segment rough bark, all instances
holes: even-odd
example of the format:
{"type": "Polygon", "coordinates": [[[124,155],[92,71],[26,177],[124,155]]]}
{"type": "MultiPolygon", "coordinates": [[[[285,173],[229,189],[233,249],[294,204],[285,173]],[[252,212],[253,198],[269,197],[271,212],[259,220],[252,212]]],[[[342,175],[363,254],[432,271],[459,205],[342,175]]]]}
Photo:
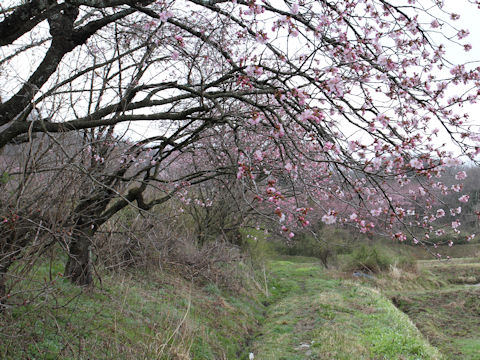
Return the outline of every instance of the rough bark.
{"type": "Polygon", "coordinates": [[[65,277],[69,278],[74,283],[78,285],[85,286],[89,285],[93,282],[91,258],[90,256],[91,248],[91,236],[93,236],[93,232],[85,229],[79,229],[74,232],[74,236],[69,247],[69,256],[65,268],[65,277]]]}
{"type": "Polygon", "coordinates": [[[7,270],[2,267],[0,267],[0,312],[1,312],[5,309],[6,299],[7,301],[6,286],[6,274],[7,270]]]}

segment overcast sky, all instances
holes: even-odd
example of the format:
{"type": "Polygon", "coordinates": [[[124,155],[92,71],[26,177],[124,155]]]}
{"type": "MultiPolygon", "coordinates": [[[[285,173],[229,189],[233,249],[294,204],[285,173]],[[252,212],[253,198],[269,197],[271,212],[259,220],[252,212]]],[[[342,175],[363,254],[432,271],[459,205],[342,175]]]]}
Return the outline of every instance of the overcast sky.
{"type": "MultiPolygon", "coordinates": [[[[448,21],[453,24],[458,29],[468,29],[471,35],[462,41],[462,43],[470,43],[473,47],[470,52],[464,52],[462,46],[453,44],[439,36],[433,39],[437,42],[445,44],[447,52],[447,58],[454,63],[461,63],[470,62],[470,67],[475,67],[480,66],[480,11],[477,5],[472,4],[467,0],[444,0],[443,10],[447,13],[458,13],[461,19],[455,22],[448,21]]],[[[152,135],[152,131],[156,131],[156,125],[151,123],[145,123],[141,124],[137,123],[134,127],[129,129],[137,135],[133,137],[142,137],[145,135],[152,135]]],[[[473,121],[480,125],[480,104],[465,105],[464,111],[470,113],[473,121]]],[[[0,6],[6,7],[12,4],[19,4],[20,0],[5,0],[0,2],[0,6]]],[[[19,68],[28,71],[25,75],[19,73],[18,76],[27,79],[31,70],[30,66],[21,67],[19,68]]],[[[453,35],[456,32],[448,26],[446,24],[441,30],[449,33],[453,35]]],[[[449,19],[447,14],[436,13],[442,18],[449,19]]],[[[271,3],[275,4],[275,0],[271,3]]]]}

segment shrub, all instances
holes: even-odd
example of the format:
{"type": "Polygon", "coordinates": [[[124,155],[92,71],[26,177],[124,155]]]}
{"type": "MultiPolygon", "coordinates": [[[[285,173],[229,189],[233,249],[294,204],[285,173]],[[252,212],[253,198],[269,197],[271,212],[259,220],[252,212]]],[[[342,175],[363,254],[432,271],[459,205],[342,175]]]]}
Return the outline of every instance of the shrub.
{"type": "Polygon", "coordinates": [[[246,254],[248,259],[254,267],[263,267],[267,259],[274,257],[278,253],[283,253],[279,250],[281,245],[274,239],[270,239],[270,236],[263,230],[259,230],[245,227],[241,230],[242,238],[242,245],[241,247],[242,253],[246,254]]]}
{"type": "Polygon", "coordinates": [[[302,256],[314,257],[319,259],[326,268],[329,262],[334,259],[336,254],[335,250],[332,245],[324,240],[320,240],[311,235],[307,234],[303,234],[297,237],[299,238],[291,246],[285,247],[285,251],[287,255],[302,256]]]}
{"type": "Polygon", "coordinates": [[[353,234],[344,229],[339,228],[319,227],[318,225],[313,227],[314,232],[298,234],[294,239],[293,243],[287,246],[284,246],[278,249],[278,252],[286,255],[299,256],[305,256],[318,258],[322,263],[326,267],[337,262],[337,256],[343,254],[348,254],[352,252],[353,244],[356,240],[356,235],[353,234]]]}
{"type": "Polygon", "coordinates": [[[385,250],[378,246],[371,245],[371,246],[362,245],[354,250],[349,256],[348,254],[345,270],[349,271],[353,271],[357,270],[369,272],[375,272],[373,273],[384,271],[389,269],[391,265],[395,265],[395,261],[394,257],[390,256],[385,250]]]}

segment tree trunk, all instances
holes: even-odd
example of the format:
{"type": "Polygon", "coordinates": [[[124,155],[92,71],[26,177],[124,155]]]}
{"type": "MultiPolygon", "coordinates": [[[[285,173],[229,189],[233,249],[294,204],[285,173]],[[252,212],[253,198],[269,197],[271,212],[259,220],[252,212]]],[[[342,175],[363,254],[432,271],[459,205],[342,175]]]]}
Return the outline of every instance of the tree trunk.
{"type": "Polygon", "coordinates": [[[87,231],[77,230],[70,244],[69,253],[69,257],[65,267],[65,277],[69,278],[72,283],[83,286],[89,285],[93,282],[90,253],[91,239],[91,232],[87,231]]]}
{"type": "Polygon", "coordinates": [[[6,307],[7,298],[6,289],[6,274],[7,270],[2,267],[0,267],[0,313],[4,311],[6,307]]]}

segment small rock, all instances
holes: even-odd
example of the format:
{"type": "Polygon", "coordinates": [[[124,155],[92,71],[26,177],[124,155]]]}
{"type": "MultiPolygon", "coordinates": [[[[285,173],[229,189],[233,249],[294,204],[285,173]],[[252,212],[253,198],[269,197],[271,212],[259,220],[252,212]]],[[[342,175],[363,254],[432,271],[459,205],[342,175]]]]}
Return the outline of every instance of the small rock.
{"type": "Polygon", "coordinates": [[[301,350],[308,349],[310,348],[310,344],[302,343],[301,344],[293,349],[297,350],[301,350]]]}

